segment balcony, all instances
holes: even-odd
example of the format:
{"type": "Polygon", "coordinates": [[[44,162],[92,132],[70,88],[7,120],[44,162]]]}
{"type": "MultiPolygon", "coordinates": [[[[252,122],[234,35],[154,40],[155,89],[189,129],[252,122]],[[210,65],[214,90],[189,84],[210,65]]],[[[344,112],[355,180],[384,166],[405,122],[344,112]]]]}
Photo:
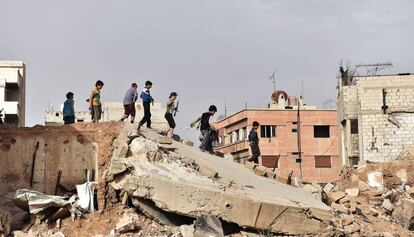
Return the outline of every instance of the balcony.
{"type": "Polygon", "coordinates": [[[10,114],[20,115],[19,114],[19,106],[18,102],[12,101],[6,101],[4,102],[0,102],[0,110],[3,109],[4,109],[3,113],[7,115],[10,114]]]}

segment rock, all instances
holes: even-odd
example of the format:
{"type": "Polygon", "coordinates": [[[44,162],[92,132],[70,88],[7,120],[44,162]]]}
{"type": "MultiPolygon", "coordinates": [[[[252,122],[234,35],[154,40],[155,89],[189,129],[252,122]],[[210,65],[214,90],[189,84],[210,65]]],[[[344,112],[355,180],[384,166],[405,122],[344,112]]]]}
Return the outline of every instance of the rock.
{"type": "Polygon", "coordinates": [[[360,180],[358,182],[358,187],[361,192],[367,191],[370,190],[370,186],[366,183],[360,180]]]}
{"type": "Polygon", "coordinates": [[[354,223],[354,224],[349,225],[344,227],[345,232],[351,234],[355,233],[360,231],[361,229],[358,225],[354,223]]]}
{"type": "Polygon", "coordinates": [[[358,196],[360,192],[361,191],[357,188],[350,188],[352,189],[347,189],[345,190],[346,194],[352,197],[358,197],[358,196]]]}
{"type": "Polygon", "coordinates": [[[330,202],[336,203],[340,200],[346,196],[346,194],[345,193],[341,191],[336,191],[338,192],[331,192],[327,194],[329,198],[332,201],[330,202]]]}
{"type": "Polygon", "coordinates": [[[354,218],[350,216],[346,215],[343,217],[342,216],[341,222],[342,226],[346,226],[350,225],[354,222],[354,218]]]}
{"type": "Polygon", "coordinates": [[[411,231],[414,231],[414,200],[410,199],[401,199],[397,204],[394,211],[393,210],[392,216],[397,223],[401,225],[405,228],[411,231]]]}
{"type": "Polygon", "coordinates": [[[173,139],[169,137],[161,136],[160,136],[156,138],[155,141],[156,143],[163,144],[167,144],[169,145],[173,143],[173,139]]]}
{"type": "Polygon", "coordinates": [[[388,232],[383,232],[382,235],[384,237],[394,237],[394,235],[388,232]]]}
{"type": "Polygon", "coordinates": [[[255,170],[254,168],[254,173],[257,175],[261,176],[265,176],[266,174],[266,167],[262,166],[256,166],[255,170]]]}
{"type": "Polygon", "coordinates": [[[257,165],[258,164],[256,164],[252,162],[246,161],[244,165],[245,165],[245,167],[253,171],[254,171],[257,165]]]}
{"type": "Polygon", "coordinates": [[[334,201],[331,205],[332,208],[340,212],[347,214],[349,213],[349,209],[340,204],[334,203],[334,201]]]}
{"type": "Polygon", "coordinates": [[[10,234],[11,228],[12,216],[10,212],[0,209],[0,236],[7,236],[10,234]]]}
{"type": "Polygon", "coordinates": [[[183,139],[182,141],[181,139],[181,143],[185,144],[185,145],[193,147],[194,145],[195,144],[191,141],[183,139]]]}
{"type": "Polygon", "coordinates": [[[17,230],[18,231],[13,231],[12,234],[13,237],[25,237],[29,236],[28,233],[23,231],[17,230]]]}
{"type": "Polygon", "coordinates": [[[115,228],[116,232],[121,234],[137,230],[138,226],[137,222],[139,217],[136,213],[126,213],[128,212],[124,213],[117,223],[115,228]]]}
{"type": "Polygon", "coordinates": [[[335,189],[334,185],[330,184],[332,183],[327,183],[323,189],[324,192],[327,193],[328,193],[335,189]]]}
{"type": "Polygon", "coordinates": [[[207,237],[211,236],[220,237],[224,237],[223,229],[220,220],[216,217],[210,215],[206,216],[202,216],[197,218],[194,224],[195,231],[194,232],[194,236],[199,237],[207,237]]]}
{"type": "Polygon", "coordinates": [[[183,237],[194,237],[194,231],[195,233],[194,225],[183,225],[181,226],[180,227],[180,232],[182,236],[183,237]]]}
{"type": "Polygon", "coordinates": [[[384,199],[383,204],[382,202],[382,207],[386,210],[391,212],[392,210],[393,212],[394,207],[390,200],[388,199],[384,199]]]}
{"type": "Polygon", "coordinates": [[[218,178],[218,172],[208,168],[209,167],[202,166],[199,168],[199,172],[204,175],[210,178],[218,178]]]}
{"type": "Polygon", "coordinates": [[[307,184],[302,187],[304,191],[310,194],[317,193],[320,191],[312,185],[308,184],[307,184]]]}
{"type": "Polygon", "coordinates": [[[65,237],[65,236],[62,232],[59,232],[55,233],[49,236],[52,237],[65,237]]]}

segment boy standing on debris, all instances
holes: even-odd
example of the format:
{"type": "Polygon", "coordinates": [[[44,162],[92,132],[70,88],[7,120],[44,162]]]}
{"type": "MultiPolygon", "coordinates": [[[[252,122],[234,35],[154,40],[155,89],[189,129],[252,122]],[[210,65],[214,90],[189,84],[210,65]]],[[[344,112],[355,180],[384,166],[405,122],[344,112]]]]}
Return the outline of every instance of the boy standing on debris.
{"type": "Polygon", "coordinates": [[[251,149],[252,155],[252,156],[248,161],[252,162],[252,161],[257,164],[258,164],[258,158],[261,154],[259,146],[259,138],[257,132],[258,129],[260,125],[257,121],[254,121],[252,125],[253,125],[253,127],[250,132],[248,137],[251,149]]]}
{"type": "Polygon", "coordinates": [[[131,88],[128,89],[126,93],[123,101],[124,109],[124,114],[120,120],[120,121],[124,121],[130,114],[131,118],[131,123],[134,123],[135,115],[136,115],[135,104],[136,101],[138,96],[137,89],[137,85],[136,83],[132,83],[131,88]]]}
{"type": "Polygon", "coordinates": [[[165,117],[170,127],[167,133],[167,136],[172,138],[173,137],[173,133],[176,126],[176,124],[173,117],[173,112],[174,114],[177,110],[177,108],[175,106],[175,101],[178,95],[176,92],[172,92],[169,97],[169,101],[167,103],[165,117]]]}
{"type": "Polygon", "coordinates": [[[63,111],[63,116],[64,124],[73,124],[75,121],[74,102],[74,95],[72,92],[68,92],[66,95],[67,100],[64,102],[63,111]]]}
{"type": "Polygon", "coordinates": [[[92,89],[91,95],[89,99],[90,106],[89,107],[90,110],[92,115],[92,122],[93,122],[97,123],[101,118],[102,111],[102,107],[100,97],[100,92],[104,84],[101,80],[98,80],[95,84],[95,88],[92,89]]]}
{"type": "Polygon", "coordinates": [[[192,122],[190,126],[194,127],[196,123],[200,122],[199,126],[202,137],[202,141],[199,147],[201,151],[211,151],[212,145],[212,140],[210,136],[213,129],[214,131],[215,129],[213,125],[210,121],[212,116],[217,112],[217,108],[215,105],[211,105],[209,108],[208,112],[203,113],[203,114],[194,121],[192,122]]]}
{"type": "Polygon", "coordinates": [[[143,102],[144,112],[144,116],[140,122],[139,123],[137,130],[139,131],[142,125],[146,123],[147,124],[147,128],[151,128],[151,117],[150,106],[152,102],[152,105],[154,101],[151,95],[150,94],[150,90],[152,87],[152,82],[150,81],[146,81],[145,86],[145,87],[142,91],[140,97],[141,98],[143,102]]]}

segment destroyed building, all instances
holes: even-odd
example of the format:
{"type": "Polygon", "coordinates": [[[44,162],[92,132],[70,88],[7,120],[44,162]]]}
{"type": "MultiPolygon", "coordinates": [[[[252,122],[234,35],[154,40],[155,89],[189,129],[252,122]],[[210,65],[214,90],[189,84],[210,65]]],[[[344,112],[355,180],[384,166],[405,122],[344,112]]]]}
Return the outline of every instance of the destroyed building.
{"type": "Polygon", "coordinates": [[[4,119],[4,122],[8,124],[13,124],[22,127],[25,125],[25,96],[26,84],[25,80],[26,76],[26,65],[21,61],[0,61],[0,118],[4,119]]]}
{"type": "Polygon", "coordinates": [[[272,94],[272,102],[268,108],[247,108],[220,120],[214,125],[219,129],[220,141],[217,150],[224,154],[231,154],[233,158],[241,162],[251,157],[251,152],[248,140],[248,135],[254,121],[259,122],[260,128],[258,132],[260,138],[259,145],[262,152],[258,162],[263,166],[275,169],[279,176],[287,178],[293,171],[293,177],[299,179],[302,175],[304,181],[322,183],[337,182],[340,169],[340,162],[338,145],[337,116],[336,110],[330,109],[318,109],[314,106],[304,105],[302,98],[287,95],[285,91],[278,91],[272,94]]]}
{"type": "Polygon", "coordinates": [[[414,145],[414,75],[410,74],[375,75],[361,76],[352,75],[349,70],[345,71],[342,68],[342,73],[338,78],[337,94],[338,108],[338,117],[340,129],[340,145],[342,161],[343,165],[359,165],[364,164],[368,161],[373,162],[384,162],[404,156],[404,152],[414,145]]]}

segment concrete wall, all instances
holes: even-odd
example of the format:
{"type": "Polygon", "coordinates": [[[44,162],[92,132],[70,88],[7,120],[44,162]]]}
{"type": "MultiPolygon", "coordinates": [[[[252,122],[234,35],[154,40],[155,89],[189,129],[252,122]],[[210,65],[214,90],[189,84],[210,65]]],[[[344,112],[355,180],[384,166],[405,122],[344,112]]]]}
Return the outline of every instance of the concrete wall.
{"type": "MultiPolygon", "coordinates": [[[[278,163],[278,173],[285,178],[292,170],[295,177],[300,177],[300,165],[296,161],[297,156],[293,153],[298,152],[297,133],[291,130],[297,128],[297,111],[293,110],[253,109],[248,109],[235,114],[216,123],[216,127],[219,128],[222,140],[227,141],[217,149],[224,154],[230,153],[238,155],[242,158],[246,158],[251,156],[249,145],[246,139],[229,144],[226,137],[233,133],[235,129],[242,129],[245,125],[250,132],[252,121],[257,121],[262,125],[276,125],[276,137],[272,138],[260,138],[259,144],[262,155],[260,162],[265,166],[273,168],[275,161],[274,157],[279,154],[281,155],[278,163]]],[[[302,163],[301,163],[304,180],[313,182],[314,181],[322,183],[338,181],[340,168],[339,151],[339,143],[337,121],[337,113],[333,110],[303,110],[301,113],[301,127],[302,163]],[[314,125],[330,125],[330,138],[314,138],[314,125]],[[331,168],[315,168],[315,156],[321,155],[330,156],[331,162],[331,168]]]]}
{"type": "Polygon", "coordinates": [[[5,191],[13,191],[20,188],[28,188],[43,192],[50,194],[54,193],[57,179],[58,171],[62,171],[62,184],[71,186],[85,182],[85,170],[88,169],[98,170],[97,156],[98,154],[98,146],[92,135],[94,131],[84,131],[71,126],[57,127],[44,127],[24,128],[20,129],[5,126],[0,129],[0,161],[1,165],[0,174],[0,190],[5,191]],[[33,159],[35,153],[34,173],[33,178],[33,187],[30,187],[33,159]],[[36,143],[39,142],[39,146],[36,152],[36,143]]]}
{"type": "Polygon", "coordinates": [[[383,76],[355,77],[356,84],[349,86],[343,86],[339,85],[338,104],[338,118],[341,129],[341,145],[343,160],[343,164],[349,164],[351,157],[359,156],[360,165],[367,161],[380,162],[396,159],[402,151],[414,144],[414,75],[389,75],[383,76]],[[358,119],[358,134],[350,134],[350,119],[358,119]],[[383,88],[386,92],[385,106],[388,106],[384,114],[383,107],[383,88]]]}

